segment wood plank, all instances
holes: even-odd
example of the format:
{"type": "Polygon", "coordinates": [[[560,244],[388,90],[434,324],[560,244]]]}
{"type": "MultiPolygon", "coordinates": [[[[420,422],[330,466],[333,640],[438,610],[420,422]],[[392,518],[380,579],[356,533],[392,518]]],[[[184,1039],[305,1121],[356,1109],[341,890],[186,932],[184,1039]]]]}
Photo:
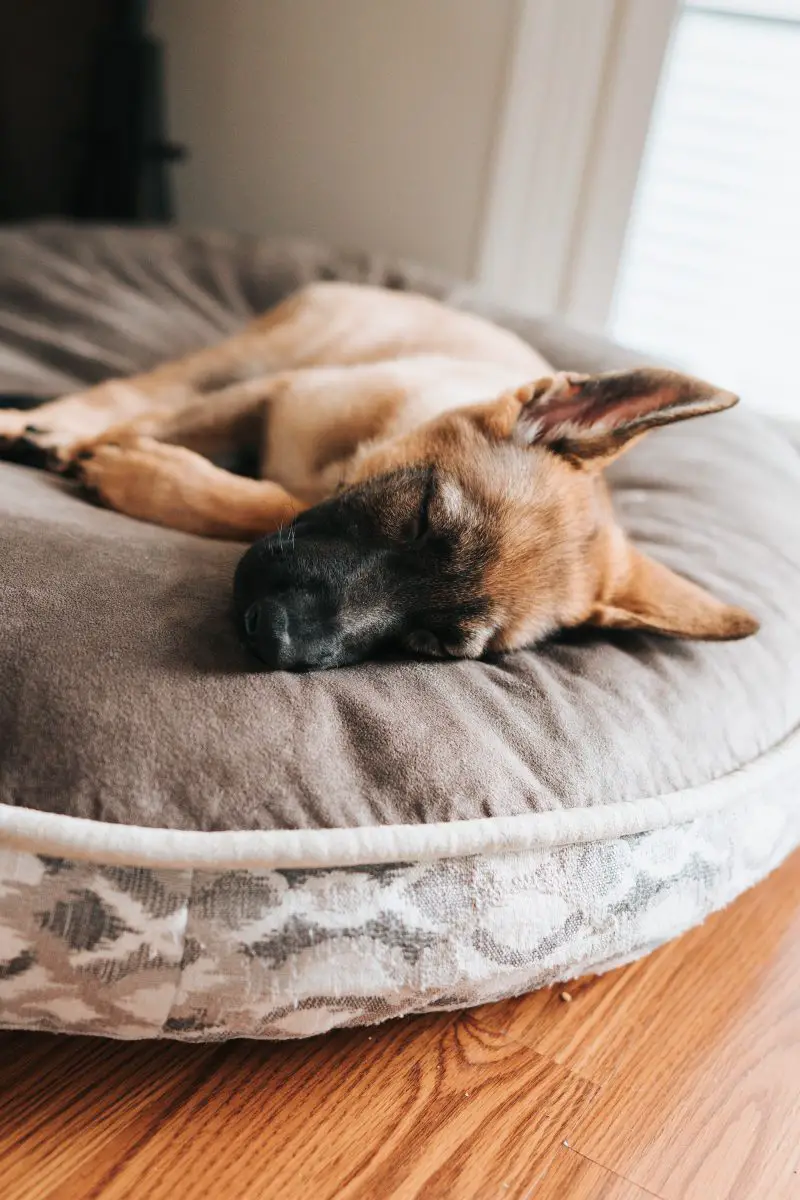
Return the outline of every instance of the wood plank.
{"type": "Polygon", "coordinates": [[[646,993],[650,963],[668,951],[666,947],[651,958],[599,976],[590,976],[542,990],[534,994],[473,1009],[469,1018],[486,1038],[496,1037],[520,1041],[592,1082],[602,1085],[613,1074],[624,1046],[607,1038],[608,1024],[616,1011],[622,991],[640,1001],[646,993]],[[562,999],[565,992],[569,1000],[562,999]]]}
{"type": "Polygon", "coordinates": [[[669,1200],[780,1200],[800,1197],[800,855],[795,854],[771,879],[645,964],[646,970],[631,975],[633,987],[629,993],[623,980],[616,992],[616,1010],[608,1016],[601,1057],[612,1054],[617,1069],[570,1143],[578,1152],[669,1200]]]}
{"type": "Polygon", "coordinates": [[[204,1073],[215,1070],[220,1046],[190,1047],[165,1043],[131,1043],[33,1034],[3,1035],[0,1059],[0,1160],[2,1164],[2,1194],[5,1200],[44,1200],[58,1196],[68,1199],[87,1196],[97,1174],[97,1166],[104,1154],[126,1155],[132,1152],[179,1099],[193,1093],[204,1073]],[[21,1048],[27,1043],[34,1047],[37,1067],[21,1048]]]}
{"type": "Polygon", "coordinates": [[[27,1034],[28,1041],[47,1043],[39,1070],[26,1075],[17,1071],[9,1049],[27,1035],[6,1037],[0,1073],[0,1140],[4,1200],[82,1200],[89,1195],[110,1200],[234,1194],[237,1198],[300,1197],[522,1196],[529,1192],[597,1089],[529,1049],[515,1044],[487,1045],[459,1016],[447,1014],[393,1023],[379,1029],[340,1033],[307,1042],[271,1044],[240,1042],[207,1047],[160,1043],[136,1044],[27,1034]]]}
{"type": "Polygon", "coordinates": [[[529,1195],[557,1148],[597,1089],[531,1050],[516,1044],[488,1045],[459,1017],[439,1017],[399,1022],[378,1031],[330,1037],[304,1062],[298,1049],[286,1055],[278,1075],[265,1081],[262,1064],[276,1053],[268,1047],[239,1046],[218,1073],[170,1115],[131,1161],[116,1169],[111,1159],[101,1195],[106,1200],[172,1200],[181,1190],[199,1196],[207,1179],[225,1180],[225,1193],[244,1200],[268,1197],[371,1198],[519,1196],[529,1195]],[[343,1050],[324,1070],[322,1061],[337,1042],[343,1050]],[[182,1132],[192,1130],[192,1156],[187,1160],[182,1132]]]}
{"type": "Polygon", "coordinates": [[[562,1145],[558,1150],[545,1176],[535,1194],[535,1200],[652,1200],[653,1194],[581,1156],[570,1148],[562,1145]]]}

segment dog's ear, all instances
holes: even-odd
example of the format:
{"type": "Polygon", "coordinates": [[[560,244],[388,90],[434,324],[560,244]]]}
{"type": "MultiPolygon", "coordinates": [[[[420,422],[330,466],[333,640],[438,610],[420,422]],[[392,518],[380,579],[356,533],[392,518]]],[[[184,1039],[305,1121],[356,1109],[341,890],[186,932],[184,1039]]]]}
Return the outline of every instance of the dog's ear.
{"type": "Polygon", "coordinates": [[[739,397],[695,378],[664,369],[642,368],[596,375],[562,373],[517,390],[515,397],[521,404],[513,433],[515,439],[525,444],[543,445],[577,465],[603,467],[651,428],[723,410],[736,404],[739,397]]]}
{"type": "Polygon", "coordinates": [[[629,547],[625,572],[612,589],[610,595],[597,605],[589,618],[589,623],[600,627],[649,631],[668,636],[708,640],[735,640],[758,632],[759,624],[746,610],[722,602],[700,587],[676,574],[665,566],[629,547]]]}

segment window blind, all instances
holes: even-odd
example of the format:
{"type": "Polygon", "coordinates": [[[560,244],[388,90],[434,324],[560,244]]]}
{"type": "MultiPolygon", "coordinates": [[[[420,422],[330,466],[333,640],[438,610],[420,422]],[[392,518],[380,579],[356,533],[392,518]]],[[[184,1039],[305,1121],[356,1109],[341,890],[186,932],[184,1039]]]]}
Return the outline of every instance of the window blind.
{"type": "Polygon", "coordinates": [[[677,360],[694,372],[740,392],[748,403],[777,414],[800,415],[800,0],[711,0],[683,6],[660,90],[638,184],[610,317],[612,335],[659,357],[677,360]]]}

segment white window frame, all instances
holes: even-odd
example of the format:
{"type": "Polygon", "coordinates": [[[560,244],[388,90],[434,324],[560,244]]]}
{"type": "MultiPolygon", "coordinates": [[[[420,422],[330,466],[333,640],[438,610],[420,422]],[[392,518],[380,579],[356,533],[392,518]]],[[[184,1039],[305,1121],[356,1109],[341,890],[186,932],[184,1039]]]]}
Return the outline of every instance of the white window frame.
{"type": "Polygon", "coordinates": [[[788,20],[797,21],[800,17],[800,0],[691,0],[691,8],[755,17],[770,20],[788,20]]]}
{"type": "Polygon", "coordinates": [[[478,239],[478,276],[484,288],[499,301],[532,312],[558,313],[587,328],[603,329],[608,315],[654,99],[679,7],[677,0],[518,0],[509,84],[502,111],[484,223],[478,239]]]}

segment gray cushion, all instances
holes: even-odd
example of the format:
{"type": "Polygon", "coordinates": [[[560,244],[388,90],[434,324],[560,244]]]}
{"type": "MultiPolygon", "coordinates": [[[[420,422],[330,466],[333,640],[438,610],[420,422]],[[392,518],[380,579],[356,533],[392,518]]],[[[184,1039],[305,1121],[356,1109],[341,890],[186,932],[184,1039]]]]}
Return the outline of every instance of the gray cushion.
{"type": "MultiPolygon", "coordinates": [[[[229,613],[231,576],[241,549],[155,528],[87,505],[66,483],[10,464],[0,468],[3,624],[0,633],[0,798],[7,803],[135,824],[189,829],[296,828],[448,821],[636,799],[697,785],[745,764],[785,736],[800,714],[800,548],[796,515],[800,491],[798,457],[775,433],[743,411],[657,433],[622,461],[614,475],[619,516],[640,546],[727,599],[752,609],[764,623],[759,637],[741,643],[705,645],[640,636],[578,636],[493,662],[369,664],[350,670],[304,676],[258,673],[236,641],[229,613]]],[[[230,329],[285,287],[316,273],[346,271],[348,260],[335,262],[311,248],[128,234],[74,235],[56,228],[33,234],[3,234],[0,335],[15,351],[0,367],[14,387],[49,385],[48,365],[57,362],[64,383],[96,378],[101,368],[135,368],[230,329]]],[[[607,366],[623,354],[538,322],[528,334],[561,367],[607,366]]],[[[388,269],[360,260],[356,277],[381,278],[388,269]]]]}

